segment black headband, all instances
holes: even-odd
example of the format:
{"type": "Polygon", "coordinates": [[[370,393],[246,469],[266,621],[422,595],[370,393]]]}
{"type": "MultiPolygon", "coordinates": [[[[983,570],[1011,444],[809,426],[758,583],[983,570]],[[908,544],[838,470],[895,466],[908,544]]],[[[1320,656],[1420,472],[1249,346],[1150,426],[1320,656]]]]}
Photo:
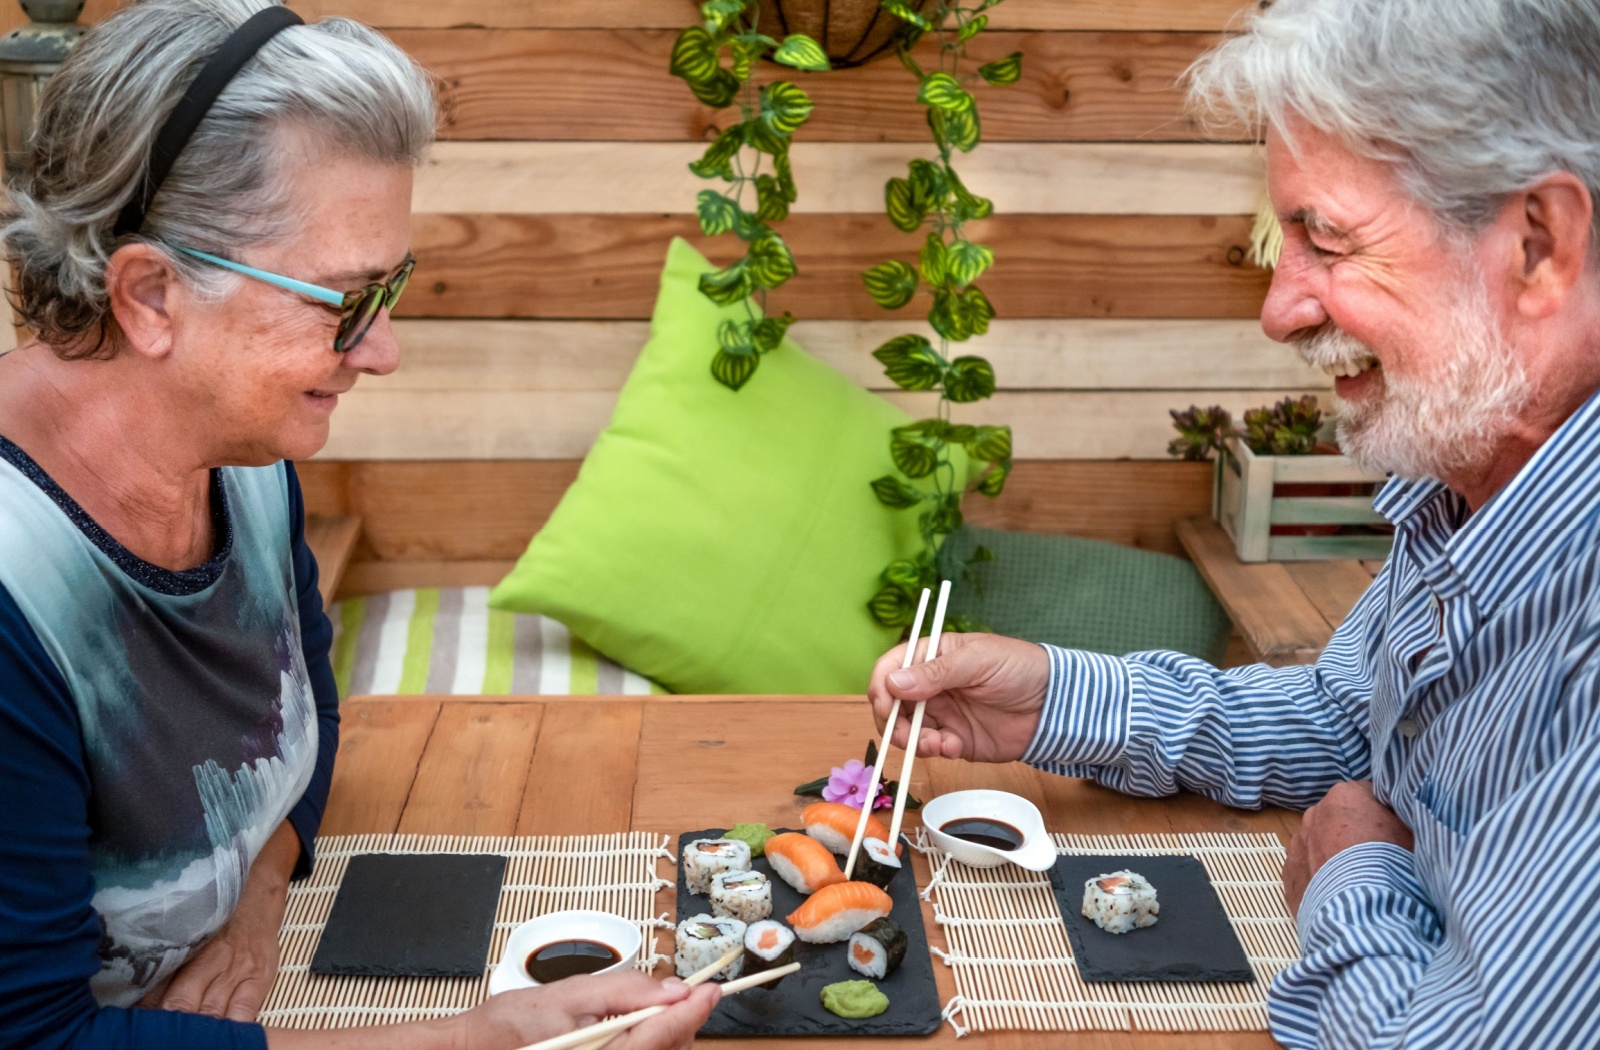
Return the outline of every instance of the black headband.
{"type": "Polygon", "coordinates": [[[302,18],[286,7],[275,5],[257,12],[238,27],[209,58],[169,115],[154,140],[147,169],[139,191],[122,210],[114,228],[117,237],[139,232],[151,203],[189,140],[216,100],[242,67],[276,34],[293,25],[303,24],[302,18]]]}

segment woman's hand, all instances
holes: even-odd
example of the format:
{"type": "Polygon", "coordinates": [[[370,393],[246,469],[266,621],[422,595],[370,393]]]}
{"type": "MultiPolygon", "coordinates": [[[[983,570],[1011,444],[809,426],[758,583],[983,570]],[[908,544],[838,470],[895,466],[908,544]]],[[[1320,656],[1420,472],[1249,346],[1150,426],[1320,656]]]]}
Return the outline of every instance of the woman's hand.
{"type": "Polygon", "coordinates": [[[153,989],[138,1005],[200,1014],[253,1023],[274,983],[279,961],[279,932],[285,909],[288,883],[300,851],[299,841],[288,822],[282,823],[263,848],[249,872],[236,910],[214,938],[197,951],[176,971],[165,988],[153,989]]]}
{"type": "Polygon", "coordinates": [[[897,747],[907,746],[911,701],[928,700],[917,748],[918,755],[1003,763],[1019,759],[1034,737],[1049,680],[1049,660],[1043,648],[1033,643],[986,634],[951,634],[943,636],[937,659],[902,669],[906,645],[899,646],[880,659],[873,670],[868,697],[881,732],[896,696],[904,702],[891,742],[897,747]]]}
{"type": "Polygon", "coordinates": [[[654,1005],[667,1005],[668,1010],[635,1026],[606,1045],[606,1050],[675,1050],[689,1046],[721,996],[718,988],[711,984],[692,989],[675,977],[659,982],[636,971],[601,975],[572,977],[543,987],[502,993],[456,1019],[458,1023],[456,1046],[463,1050],[511,1050],[583,1027],[609,1016],[620,1015],[654,1005]]]}

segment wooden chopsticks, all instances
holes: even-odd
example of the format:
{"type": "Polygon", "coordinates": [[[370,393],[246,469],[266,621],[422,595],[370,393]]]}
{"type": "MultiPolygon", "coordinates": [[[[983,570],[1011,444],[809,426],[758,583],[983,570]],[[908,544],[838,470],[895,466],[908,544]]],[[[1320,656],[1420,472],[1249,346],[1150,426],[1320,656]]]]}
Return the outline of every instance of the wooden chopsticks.
{"type": "MultiPolygon", "coordinates": [[[[520,1048],[523,1050],[595,1050],[634,1026],[665,1011],[668,1007],[657,1005],[612,1018],[520,1048]]],[[[786,966],[764,971],[731,981],[721,986],[721,993],[724,997],[780,978],[800,969],[800,963],[792,963],[786,966]]],[[[684,980],[692,987],[703,983],[737,958],[744,950],[741,944],[715,962],[684,980]]]]}

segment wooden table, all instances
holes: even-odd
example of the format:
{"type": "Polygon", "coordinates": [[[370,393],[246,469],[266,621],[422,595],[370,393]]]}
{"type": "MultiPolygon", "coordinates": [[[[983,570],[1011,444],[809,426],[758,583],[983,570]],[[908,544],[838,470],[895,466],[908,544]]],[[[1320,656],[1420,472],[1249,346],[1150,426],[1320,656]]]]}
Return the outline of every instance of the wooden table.
{"type": "MultiPolygon", "coordinates": [[[[792,825],[805,801],[792,796],[791,789],[862,753],[874,729],[863,700],[837,697],[677,697],[638,698],[538,697],[485,698],[359,697],[344,702],[341,746],[322,832],[329,835],[387,832],[464,835],[584,834],[644,830],[670,834],[742,819],[792,825]]],[[[1052,831],[1090,833],[1274,832],[1288,840],[1300,817],[1284,810],[1236,811],[1191,794],[1160,800],[1134,800],[1085,781],[1044,775],[1024,765],[984,766],[943,760],[918,760],[911,790],[920,798],[972,787],[1000,788],[1025,796],[1040,806],[1052,831]]],[[[1172,1034],[1003,1032],[969,1036],[960,1046],[1004,1050],[1050,1045],[1108,1050],[1254,1050],[1274,1045],[1265,1033],[1172,1034]]],[[[816,1040],[708,1040],[713,1047],[823,1050],[816,1040]]],[[[942,1001],[955,993],[950,970],[934,966],[942,1001]]],[[[830,1040],[826,1045],[882,1050],[883,1040],[830,1040]]],[[[941,943],[928,905],[924,917],[933,943],[941,943]]],[[[947,1025],[929,1043],[955,1045],[947,1025]]],[[[673,909],[671,890],[662,892],[660,911],[673,909]]],[[[929,871],[918,857],[918,883],[926,883],[929,871]]]]}
{"type": "Polygon", "coordinates": [[[1277,667],[1314,663],[1332,635],[1371,583],[1383,563],[1346,560],[1244,563],[1236,556],[1234,544],[1220,525],[1208,518],[1189,518],[1176,523],[1178,538],[1242,636],[1253,660],[1277,667]]]}

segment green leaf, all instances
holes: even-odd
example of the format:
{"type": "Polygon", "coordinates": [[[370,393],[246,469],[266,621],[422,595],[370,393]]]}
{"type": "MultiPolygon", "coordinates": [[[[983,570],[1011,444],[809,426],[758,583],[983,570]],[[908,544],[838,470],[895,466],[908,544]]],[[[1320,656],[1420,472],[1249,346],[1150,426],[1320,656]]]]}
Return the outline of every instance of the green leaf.
{"type": "Polygon", "coordinates": [[[769,222],[781,222],[789,215],[789,203],[782,193],[776,176],[764,174],[757,177],[756,186],[758,205],[757,215],[761,220],[769,222]]]}
{"type": "Polygon", "coordinates": [[[687,81],[688,85],[698,100],[715,108],[725,108],[732,104],[739,92],[742,82],[729,70],[720,68],[706,81],[687,81]]]}
{"type": "Polygon", "coordinates": [[[872,482],[871,486],[879,501],[886,506],[897,509],[909,508],[922,501],[923,496],[920,490],[891,475],[886,475],[872,482]]]}
{"type": "Polygon", "coordinates": [[[985,294],[976,285],[970,285],[960,293],[967,306],[970,315],[972,332],[976,335],[983,335],[988,331],[989,325],[995,316],[995,310],[985,294]]]}
{"type": "Polygon", "coordinates": [[[742,82],[749,80],[756,62],[765,50],[760,43],[736,38],[731,48],[732,60],[732,72],[736,78],[742,82]]]}
{"type": "Polygon", "coordinates": [[[974,490],[987,497],[994,498],[1002,492],[1007,478],[1011,469],[1011,462],[1007,459],[992,468],[980,479],[974,490]]]}
{"type": "Polygon", "coordinates": [[[922,31],[908,24],[902,24],[897,35],[896,54],[903,67],[907,69],[919,82],[924,78],[925,74],[919,63],[915,59],[911,52],[922,31]]]}
{"type": "Polygon", "coordinates": [[[883,570],[880,577],[883,582],[896,585],[904,589],[909,593],[913,593],[922,586],[926,574],[923,565],[914,559],[903,559],[893,562],[883,570]]]}
{"type": "Polygon", "coordinates": [[[823,789],[828,786],[831,779],[831,774],[816,780],[799,785],[794,789],[793,794],[797,796],[808,797],[821,797],[823,789]]]}
{"type": "Polygon", "coordinates": [[[942,203],[948,192],[948,185],[941,165],[922,159],[916,159],[909,163],[909,179],[913,203],[925,214],[942,203]]]}
{"type": "Polygon", "coordinates": [[[965,285],[975,280],[994,263],[994,252],[986,246],[963,240],[958,240],[949,245],[946,255],[946,267],[950,277],[958,284],[965,285]]]}
{"type": "Polygon", "coordinates": [[[919,253],[919,265],[921,276],[929,285],[938,286],[945,284],[949,275],[947,251],[941,235],[936,232],[930,232],[919,253]]]}
{"type": "Polygon", "coordinates": [[[885,189],[886,210],[892,224],[903,232],[913,232],[923,223],[927,209],[919,206],[910,183],[906,179],[892,178],[887,183],[885,189]]]}
{"type": "Polygon", "coordinates": [[[903,21],[923,31],[932,30],[932,23],[916,11],[898,0],[881,0],[879,7],[890,12],[903,21]]]}
{"type": "Polygon", "coordinates": [[[955,204],[952,210],[955,219],[958,223],[987,218],[993,214],[994,206],[992,200],[977,196],[968,191],[954,171],[950,169],[949,174],[953,183],[955,198],[955,204]]]}
{"type": "Polygon", "coordinates": [[[738,391],[753,375],[759,366],[760,359],[753,351],[746,353],[734,353],[722,348],[713,359],[711,366],[711,373],[716,380],[734,391],[738,391]]]}
{"type": "Polygon", "coordinates": [[[753,351],[749,333],[749,322],[728,319],[721,322],[718,329],[718,340],[721,348],[730,352],[747,354],[753,351]]]}
{"type": "Polygon", "coordinates": [[[930,514],[927,528],[936,535],[952,533],[961,527],[964,520],[960,509],[961,493],[952,493],[943,499],[930,514]]]}
{"type": "Polygon", "coordinates": [[[777,130],[760,119],[754,119],[743,124],[745,142],[759,151],[775,157],[786,154],[791,146],[792,135],[777,130]]]}
{"type": "Polygon", "coordinates": [[[927,106],[950,112],[964,112],[974,108],[975,102],[971,94],[961,87],[960,83],[950,74],[941,71],[929,74],[922,82],[916,101],[927,106]]]}
{"type": "Polygon", "coordinates": [[[958,32],[957,43],[965,43],[983,31],[987,26],[988,20],[986,15],[978,15],[965,23],[958,32]]]}
{"type": "Polygon", "coordinates": [[[928,319],[930,324],[939,335],[946,339],[956,342],[964,341],[972,336],[971,319],[959,293],[954,293],[940,288],[934,292],[934,304],[930,310],[928,319]]]}
{"type": "Polygon", "coordinates": [[[863,278],[870,295],[879,305],[889,309],[897,309],[906,305],[915,294],[918,284],[917,272],[910,265],[897,260],[892,260],[874,267],[864,273],[863,278]]]}
{"type": "Polygon", "coordinates": [[[774,155],[774,165],[779,187],[786,201],[792,204],[797,201],[797,190],[793,179],[791,163],[787,151],[774,155]]]}
{"type": "Polygon", "coordinates": [[[971,565],[996,561],[996,557],[992,551],[988,548],[980,545],[974,549],[973,553],[967,560],[967,565],[971,565]]]}
{"type": "Polygon", "coordinates": [[[750,275],[755,284],[761,288],[772,289],[779,287],[796,273],[796,265],[790,250],[782,239],[774,232],[766,231],[751,242],[748,255],[750,275]]]}
{"type": "Polygon", "coordinates": [[[952,402],[967,403],[989,398],[994,394],[996,386],[995,375],[992,366],[986,359],[975,356],[962,356],[951,362],[949,372],[945,380],[945,394],[952,402]]]}
{"type": "Polygon", "coordinates": [[[781,343],[789,327],[793,324],[795,319],[791,313],[785,312],[780,318],[765,318],[755,323],[750,330],[752,342],[759,353],[767,353],[777,348],[781,343]]]}
{"type": "Polygon", "coordinates": [[[942,146],[948,146],[968,153],[981,141],[981,126],[976,107],[963,111],[953,111],[931,108],[927,112],[928,123],[936,141],[942,146]]]}
{"type": "Polygon", "coordinates": [[[923,436],[909,427],[897,427],[892,432],[890,450],[895,466],[908,477],[915,479],[929,476],[937,469],[939,462],[937,453],[925,440],[923,436]]]}
{"type": "Polygon", "coordinates": [[[707,149],[700,159],[689,165],[690,171],[702,178],[715,178],[732,179],[733,175],[730,161],[737,153],[743,142],[742,126],[734,126],[722,132],[707,149]]]}
{"type": "Polygon", "coordinates": [[[723,269],[702,275],[699,280],[699,288],[705,296],[720,305],[730,305],[741,301],[751,293],[753,286],[746,265],[746,260],[741,260],[723,269]]]}
{"type": "Polygon", "coordinates": [[[909,625],[914,617],[916,604],[909,594],[897,586],[885,584],[868,603],[868,610],[876,622],[886,627],[903,627],[909,625]]]}
{"type": "Polygon", "coordinates": [[[733,229],[740,212],[738,204],[727,196],[712,190],[701,190],[697,196],[697,213],[702,231],[709,236],[721,235],[733,229]]]}
{"type": "Polygon", "coordinates": [[[680,33],[673,46],[670,59],[669,72],[673,75],[684,79],[692,86],[697,83],[709,82],[719,70],[719,48],[711,33],[701,26],[690,26],[680,33]]]}
{"type": "Polygon", "coordinates": [[[969,453],[975,460],[995,462],[1009,459],[1012,454],[1012,432],[1009,426],[979,426],[973,440],[965,443],[969,453]]]}
{"type": "Polygon", "coordinates": [[[737,18],[747,6],[748,0],[707,0],[700,8],[702,16],[710,30],[714,32],[721,32],[729,22],[737,18]]]}
{"type": "Polygon", "coordinates": [[[823,72],[831,70],[831,64],[823,48],[814,39],[802,34],[792,34],[787,36],[771,57],[778,63],[804,70],[823,72]]]}
{"type": "Polygon", "coordinates": [[[965,446],[977,439],[977,427],[964,424],[950,424],[943,438],[951,443],[959,444],[965,446]]]}
{"type": "Polygon", "coordinates": [[[761,121],[774,131],[791,134],[803,124],[814,108],[814,104],[802,89],[791,83],[780,81],[768,85],[762,89],[760,96],[761,121]]]}
{"type": "Polygon", "coordinates": [[[1007,85],[1015,83],[1020,79],[1022,68],[1022,52],[1015,52],[1005,58],[980,66],[977,71],[978,75],[991,85],[1007,85]]]}
{"type": "Polygon", "coordinates": [[[943,380],[946,366],[944,360],[927,339],[919,335],[907,334],[891,339],[873,352],[873,356],[885,366],[887,376],[900,388],[910,391],[932,390],[943,380]]]}

